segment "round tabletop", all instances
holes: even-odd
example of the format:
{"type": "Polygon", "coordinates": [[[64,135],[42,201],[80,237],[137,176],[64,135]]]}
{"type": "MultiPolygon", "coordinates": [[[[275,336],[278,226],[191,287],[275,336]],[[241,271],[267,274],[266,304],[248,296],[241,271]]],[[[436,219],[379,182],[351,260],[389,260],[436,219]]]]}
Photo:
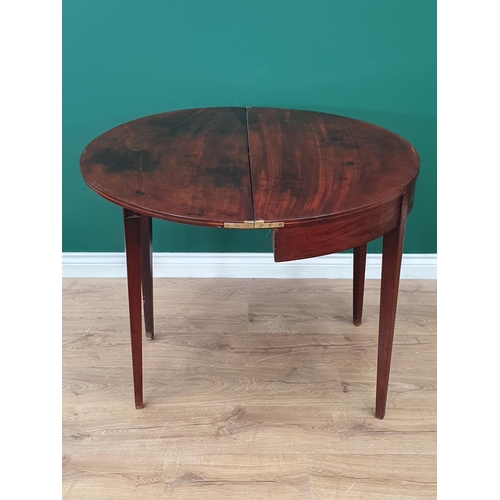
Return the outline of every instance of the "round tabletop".
{"type": "Polygon", "coordinates": [[[399,198],[413,185],[419,170],[419,157],[412,145],[398,135],[375,125],[342,116],[310,111],[267,108],[204,108],[176,111],[144,117],[113,128],[93,140],[83,151],[80,162],[83,179],[97,193],[120,206],[157,218],[184,223],[215,227],[237,227],[249,222],[260,221],[288,226],[301,226],[380,206],[399,198]]]}

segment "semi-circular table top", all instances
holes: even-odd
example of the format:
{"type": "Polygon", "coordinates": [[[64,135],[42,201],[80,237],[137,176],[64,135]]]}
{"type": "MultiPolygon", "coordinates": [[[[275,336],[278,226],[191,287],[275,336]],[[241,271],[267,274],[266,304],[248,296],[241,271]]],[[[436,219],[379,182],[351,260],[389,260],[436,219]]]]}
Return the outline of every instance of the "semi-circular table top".
{"type": "Polygon", "coordinates": [[[287,226],[303,226],[320,221],[327,221],[340,215],[369,210],[400,198],[414,184],[419,170],[419,157],[412,145],[394,133],[372,124],[350,118],[324,113],[289,109],[228,107],[180,110],[140,118],[113,128],[93,140],[82,153],[80,163],[82,176],[88,186],[105,198],[123,207],[149,216],[177,222],[214,227],[256,221],[275,222],[287,226]]]}

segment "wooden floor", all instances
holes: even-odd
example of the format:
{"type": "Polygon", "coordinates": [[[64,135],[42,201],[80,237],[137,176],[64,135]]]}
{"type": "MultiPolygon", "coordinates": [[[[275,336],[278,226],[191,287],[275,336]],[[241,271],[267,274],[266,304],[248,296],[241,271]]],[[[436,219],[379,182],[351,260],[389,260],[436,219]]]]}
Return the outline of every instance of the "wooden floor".
{"type": "Polygon", "coordinates": [[[427,499],[436,497],[436,281],[401,281],[387,412],[383,422],[374,418],[379,281],[367,281],[363,324],[359,327],[352,326],[351,280],[197,279],[155,279],[156,340],[144,340],[144,410],[134,410],[125,279],[64,279],[63,292],[63,499],[244,499],[288,500],[351,499],[427,499]]]}

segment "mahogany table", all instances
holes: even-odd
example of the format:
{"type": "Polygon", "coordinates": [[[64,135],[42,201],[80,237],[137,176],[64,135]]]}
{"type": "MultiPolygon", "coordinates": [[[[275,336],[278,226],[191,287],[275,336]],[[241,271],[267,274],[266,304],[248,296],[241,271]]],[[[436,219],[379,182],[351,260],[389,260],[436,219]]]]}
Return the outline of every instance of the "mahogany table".
{"type": "Polygon", "coordinates": [[[325,255],[354,248],[353,320],[355,325],[361,324],[367,242],[383,236],[376,398],[375,417],[382,419],[385,413],[406,217],[413,206],[415,184],[419,169],[419,155],[406,140],[383,128],[350,118],[317,112],[264,108],[204,108],[177,111],[144,117],[113,128],[95,139],[84,150],[81,157],[81,173],[88,186],[106,199],[123,207],[135,404],[137,408],[143,408],[142,371],[142,305],[147,339],[154,336],[151,238],[152,218],[210,227],[250,229],[272,228],[274,260],[280,262],[325,255]]]}

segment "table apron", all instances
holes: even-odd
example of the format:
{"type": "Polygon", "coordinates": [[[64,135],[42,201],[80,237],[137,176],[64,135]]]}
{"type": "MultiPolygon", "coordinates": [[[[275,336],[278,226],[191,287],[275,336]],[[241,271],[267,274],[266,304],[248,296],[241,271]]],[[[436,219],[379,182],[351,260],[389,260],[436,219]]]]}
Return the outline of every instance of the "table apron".
{"type": "Polygon", "coordinates": [[[401,210],[401,197],[385,204],[359,212],[343,215],[325,222],[319,222],[305,226],[286,227],[273,230],[273,249],[275,262],[282,262],[326,255],[357,247],[385,234],[396,227],[399,223],[401,210]]]}

